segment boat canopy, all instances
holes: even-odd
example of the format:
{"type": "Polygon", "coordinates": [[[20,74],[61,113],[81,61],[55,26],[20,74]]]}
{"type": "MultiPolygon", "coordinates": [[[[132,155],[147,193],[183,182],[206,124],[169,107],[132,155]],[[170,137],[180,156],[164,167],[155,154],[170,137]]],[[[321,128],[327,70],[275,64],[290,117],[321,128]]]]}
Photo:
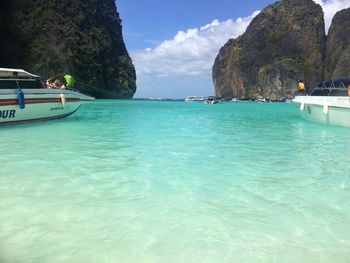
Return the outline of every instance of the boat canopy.
{"type": "Polygon", "coordinates": [[[0,77],[10,78],[11,77],[26,77],[35,78],[39,78],[39,76],[32,74],[22,69],[18,69],[4,68],[0,68],[0,77]]]}
{"type": "Polygon", "coordinates": [[[20,88],[25,89],[39,89],[43,88],[43,85],[41,81],[39,76],[30,73],[21,69],[1,68],[0,69],[0,89],[16,89],[20,87],[20,88]]]}
{"type": "Polygon", "coordinates": [[[327,80],[318,82],[315,87],[311,94],[311,96],[348,96],[348,92],[347,90],[350,85],[350,78],[338,78],[340,79],[331,80],[327,80]]]}

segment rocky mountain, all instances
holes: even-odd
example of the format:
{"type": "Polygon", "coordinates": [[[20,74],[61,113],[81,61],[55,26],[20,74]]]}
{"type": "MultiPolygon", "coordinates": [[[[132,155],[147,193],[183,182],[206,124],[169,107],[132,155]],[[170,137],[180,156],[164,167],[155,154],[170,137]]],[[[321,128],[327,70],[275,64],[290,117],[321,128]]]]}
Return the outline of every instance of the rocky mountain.
{"type": "Polygon", "coordinates": [[[99,98],[131,98],[136,90],[136,73],[123,41],[121,22],[114,0],[63,0],[59,1],[53,0],[15,0],[7,1],[1,0],[0,19],[0,67],[22,68],[33,73],[38,74],[45,78],[52,77],[61,79],[65,72],[73,74],[77,81],[77,88],[95,96],[99,98]]]}
{"type": "Polygon", "coordinates": [[[253,20],[244,34],[236,39],[229,40],[221,49],[215,61],[213,68],[213,79],[216,95],[229,99],[234,97],[243,98],[255,98],[262,97],[272,99],[291,98],[297,90],[297,84],[299,80],[303,80],[308,88],[313,87],[315,82],[323,78],[323,60],[325,45],[325,38],[324,21],[322,8],[311,0],[282,0],[265,8],[253,20]]]}
{"type": "Polygon", "coordinates": [[[325,79],[332,79],[350,76],[350,8],[339,11],[334,17],[328,35],[326,44],[325,65],[325,79]]]}

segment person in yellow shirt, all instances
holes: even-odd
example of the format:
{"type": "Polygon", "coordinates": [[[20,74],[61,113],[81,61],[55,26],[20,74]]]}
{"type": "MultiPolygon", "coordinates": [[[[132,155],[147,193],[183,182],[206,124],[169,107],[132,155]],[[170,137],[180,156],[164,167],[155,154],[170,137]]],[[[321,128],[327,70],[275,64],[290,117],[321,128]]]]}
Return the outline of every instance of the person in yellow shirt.
{"type": "Polygon", "coordinates": [[[302,95],[305,95],[306,93],[305,85],[302,80],[300,80],[298,86],[299,93],[302,95]]]}

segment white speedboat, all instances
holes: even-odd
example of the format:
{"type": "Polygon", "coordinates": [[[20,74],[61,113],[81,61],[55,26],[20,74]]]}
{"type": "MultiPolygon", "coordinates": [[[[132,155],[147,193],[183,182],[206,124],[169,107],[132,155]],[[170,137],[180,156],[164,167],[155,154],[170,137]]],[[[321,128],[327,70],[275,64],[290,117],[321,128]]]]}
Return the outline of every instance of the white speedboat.
{"type": "Polygon", "coordinates": [[[319,82],[309,96],[298,96],[292,101],[298,105],[302,115],[305,119],[321,123],[350,127],[350,78],[346,79],[341,79],[319,82]]]}
{"type": "Polygon", "coordinates": [[[204,100],[204,97],[198,96],[189,96],[185,98],[185,102],[198,102],[196,103],[200,102],[204,102],[205,98],[204,100]]]}
{"type": "Polygon", "coordinates": [[[46,120],[61,118],[66,117],[74,113],[79,108],[82,103],[94,100],[94,98],[83,94],[77,91],[66,89],[49,89],[44,87],[39,77],[20,69],[16,69],[0,68],[0,124],[8,124],[26,122],[46,120]]]}
{"type": "Polygon", "coordinates": [[[262,103],[266,103],[267,102],[265,98],[259,98],[255,100],[257,101],[256,102],[262,103]]]}

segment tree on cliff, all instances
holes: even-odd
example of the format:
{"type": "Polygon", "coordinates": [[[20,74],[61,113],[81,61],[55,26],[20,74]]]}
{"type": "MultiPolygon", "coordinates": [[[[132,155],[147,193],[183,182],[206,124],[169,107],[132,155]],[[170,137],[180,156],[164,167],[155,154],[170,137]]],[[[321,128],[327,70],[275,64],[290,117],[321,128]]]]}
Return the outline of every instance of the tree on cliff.
{"type": "Polygon", "coordinates": [[[3,5],[0,12],[1,26],[0,39],[2,48],[0,52],[0,66],[7,67],[23,68],[46,77],[62,77],[65,72],[71,72],[76,78],[78,83],[84,83],[80,88],[100,98],[131,98],[136,90],[136,73],[123,41],[121,22],[114,0],[72,0],[68,1],[44,0],[12,0],[3,5]]]}

